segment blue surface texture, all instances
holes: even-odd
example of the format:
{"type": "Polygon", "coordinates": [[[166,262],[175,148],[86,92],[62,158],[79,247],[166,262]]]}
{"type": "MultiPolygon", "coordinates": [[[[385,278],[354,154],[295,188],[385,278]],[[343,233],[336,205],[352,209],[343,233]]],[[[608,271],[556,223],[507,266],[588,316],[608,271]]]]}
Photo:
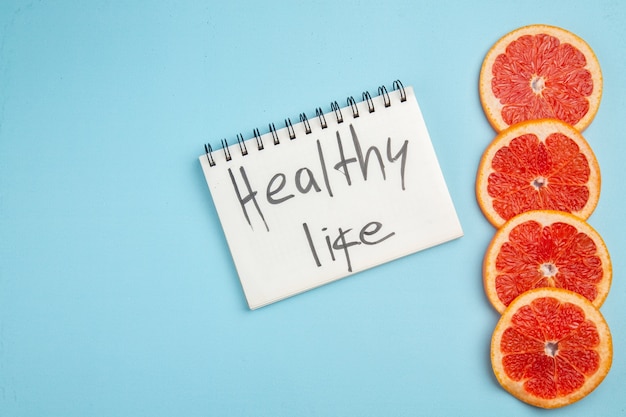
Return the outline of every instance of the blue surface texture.
{"type": "Polygon", "coordinates": [[[613,260],[614,282],[602,310],[612,330],[615,353],[612,369],[600,387],[580,402],[551,412],[555,416],[626,416],[626,326],[626,257],[623,180],[626,175],[624,124],[626,89],[626,3],[620,0],[578,1],[375,1],[363,0],[294,2],[264,1],[4,1],[0,2],[0,417],[136,416],[539,416],[546,412],[518,401],[500,388],[491,370],[488,344],[499,316],[484,296],[481,273],[482,256],[495,230],[478,209],[473,188],[479,159],[494,134],[480,107],[477,84],[481,63],[490,46],[505,33],[526,24],[543,23],[564,27],[585,39],[597,53],[604,75],[604,93],[599,112],[585,134],[603,170],[600,202],[589,222],[605,239],[613,260]],[[314,118],[316,106],[329,112],[331,103],[391,84],[396,78],[414,87],[466,236],[252,312],[248,310],[198,159],[205,143],[246,136],[304,112],[314,118]]]}

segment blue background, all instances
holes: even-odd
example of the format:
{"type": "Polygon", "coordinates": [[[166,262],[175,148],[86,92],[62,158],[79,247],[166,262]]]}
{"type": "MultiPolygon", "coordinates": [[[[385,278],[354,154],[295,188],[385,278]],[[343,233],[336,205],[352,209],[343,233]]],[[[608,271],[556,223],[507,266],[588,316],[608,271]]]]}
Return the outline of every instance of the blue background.
{"type": "Polygon", "coordinates": [[[604,180],[599,205],[589,221],[605,239],[614,261],[614,282],[602,310],[612,329],[615,349],[613,367],[602,385],[588,397],[551,415],[586,416],[626,415],[626,326],[624,179],[626,175],[624,125],[626,86],[626,1],[528,1],[518,4],[495,1],[312,1],[308,2],[174,1],[95,1],[3,1],[0,5],[0,416],[359,416],[545,415],[544,411],[519,402],[501,389],[493,376],[489,359],[490,336],[499,316],[485,299],[481,279],[481,259],[494,231],[479,211],[474,194],[475,175],[481,153],[495,135],[480,107],[477,90],[478,74],[484,54],[499,37],[520,26],[541,22],[564,27],[584,38],[596,52],[603,70],[605,89],[599,113],[585,134],[599,160],[604,180]],[[197,158],[204,143],[251,133],[305,111],[311,118],[317,105],[329,112],[330,102],[388,85],[397,78],[414,87],[466,236],[253,312],[248,310],[197,158]]]}

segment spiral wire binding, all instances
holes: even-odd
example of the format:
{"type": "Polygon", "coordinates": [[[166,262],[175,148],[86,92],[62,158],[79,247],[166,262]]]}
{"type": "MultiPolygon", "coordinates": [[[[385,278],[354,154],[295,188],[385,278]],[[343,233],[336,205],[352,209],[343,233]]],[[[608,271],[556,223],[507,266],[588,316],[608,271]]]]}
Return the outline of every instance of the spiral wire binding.
{"type": "Polygon", "coordinates": [[[398,89],[399,91],[400,89],[401,97],[401,102],[405,102],[407,98],[406,95],[402,82],[400,80],[396,80],[393,84],[394,90],[398,89]]]}
{"type": "Polygon", "coordinates": [[[240,149],[242,155],[245,156],[248,154],[247,148],[243,137],[240,132],[238,135],[237,133],[237,139],[240,149]]]}
{"type": "Polygon", "coordinates": [[[270,123],[269,125],[269,129],[272,136],[274,145],[276,145],[280,144],[280,142],[274,123],[270,123]]]}
{"type": "Polygon", "coordinates": [[[205,154],[207,158],[208,162],[211,167],[215,166],[215,162],[212,155],[212,148],[210,144],[205,144],[204,146],[205,150],[205,154]]]}
{"type": "Polygon", "coordinates": [[[224,152],[226,161],[230,161],[232,158],[228,145],[228,144],[226,139],[222,139],[221,144],[222,142],[222,148],[224,152]]]}
{"type": "Polygon", "coordinates": [[[292,140],[296,138],[296,135],[290,119],[291,118],[287,118],[285,121],[285,125],[288,130],[290,140],[292,140]]]}
{"type": "Polygon", "coordinates": [[[337,122],[339,124],[343,123],[343,116],[340,108],[337,102],[338,101],[335,101],[331,103],[331,110],[334,111],[337,122]]]}
{"type": "Polygon", "coordinates": [[[300,120],[302,124],[303,122],[305,129],[305,134],[309,135],[312,131],[307,117],[305,113],[301,113],[300,116],[300,120]]]}
{"type": "Polygon", "coordinates": [[[371,113],[375,112],[375,108],[370,94],[368,91],[364,91],[366,92],[363,92],[363,101],[366,101],[368,108],[369,113],[371,113]]]}
{"type": "Polygon", "coordinates": [[[258,128],[255,128],[253,132],[257,144],[257,148],[259,151],[264,149],[264,147],[262,139],[258,128]]]}
{"type": "Polygon", "coordinates": [[[350,96],[349,98],[348,96],[347,102],[348,106],[350,106],[352,111],[353,117],[355,119],[359,117],[359,113],[358,108],[356,102],[352,96],[350,96]]]}
{"type": "MultiPolygon", "coordinates": [[[[383,85],[378,88],[378,95],[382,97],[385,108],[390,107],[392,103],[387,88],[383,85]]],[[[343,123],[344,119],[341,109],[337,101],[333,101],[330,106],[331,110],[334,114],[338,124],[343,123]]],[[[353,118],[358,118],[360,114],[357,103],[353,97],[349,96],[347,99],[347,105],[351,110],[353,118]]],[[[365,91],[362,95],[363,102],[366,103],[369,113],[372,113],[376,111],[373,100],[369,92],[365,91]]],[[[399,90],[401,103],[407,100],[406,92],[402,83],[399,79],[393,82],[393,90],[399,90]]],[[[209,143],[204,145],[206,158],[211,168],[216,165],[213,155],[213,149],[209,143]]],[[[322,130],[328,127],[324,113],[321,107],[317,107],[315,111],[322,130]]],[[[243,136],[240,132],[237,136],[237,140],[242,157],[248,155],[247,147],[243,136]]],[[[274,145],[280,145],[280,140],[274,123],[269,123],[269,129],[274,145]]],[[[309,121],[305,113],[301,113],[299,117],[305,129],[305,135],[313,132],[309,121]]],[[[256,128],[252,131],[256,141],[258,151],[265,149],[259,129],[256,128]]],[[[296,139],[296,134],[290,118],[286,118],[285,123],[290,140],[296,139]]],[[[226,161],[231,161],[232,157],[227,140],[222,138],[221,142],[226,161]]]]}
{"type": "Polygon", "coordinates": [[[316,115],[319,119],[321,127],[321,129],[326,129],[327,127],[327,123],[321,107],[317,107],[319,108],[316,108],[316,115]]]}
{"type": "Polygon", "coordinates": [[[382,95],[384,102],[384,104],[386,108],[390,106],[391,104],[389,95],[385,86],[383,85],[378,88],[378,92],[379,96],[382,95]]]}

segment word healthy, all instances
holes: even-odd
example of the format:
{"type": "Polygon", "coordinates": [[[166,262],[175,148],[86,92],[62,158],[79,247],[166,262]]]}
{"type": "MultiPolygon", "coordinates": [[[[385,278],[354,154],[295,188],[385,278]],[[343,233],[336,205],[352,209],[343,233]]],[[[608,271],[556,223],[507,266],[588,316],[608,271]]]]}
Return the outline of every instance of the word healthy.
{"type": "MultiPolygon", "coordinates": [[[[368,180],[368,169],[370,165],[370,156],[375,155],[382,176],[386,181],[385,164],[382,153],[375,145],[368,148],[364,156],[362,147],[353,126],[349,125],[356,157],[345,157],[343,142],[339,132],[337,132],[337,143],[340,159],[333,168],[341,173],[348,186],[352,186],[352,178],[349,168],[351,164],[357,164],[364,181],[368,180]]],[[[253,227],[246,205],[252,203],[259,217],[263,222],[267,231],[270,230],[257,198],[258,192],[252,185],[244,166],[240,166],[239,170],[245,189],[245,196],[241,192],[231,168],[228,169],[229,174],[233,187],[247,223],[253,227]]],[[[287,176],[281,172],[277,172],[268,182],[265,195],[267,203],[274,205],[281,204],[295,197],[293,193],[279,195],[284,189],[287,184],[287,176]]],[[[295,170],[294,181],[297,191],[301,194],[306,194],[312,190],[318,193],[323,191],[313,171],[308,166],[295,170]]],[[[388,163],[394,163],[400,158],[400,167],[401,189],[405,190],[405,172],[408,144],[408,140],[404,141],[398,152],[394,155],[391,148],[391,138],[387,139],[386,156],[388,163]]],[[[325,189],[329,197],[334,197],[331,184],[328,167],[324,157],[324,153],[319,140],[316,141],[319,162],[321,169],[325,189]]]]}

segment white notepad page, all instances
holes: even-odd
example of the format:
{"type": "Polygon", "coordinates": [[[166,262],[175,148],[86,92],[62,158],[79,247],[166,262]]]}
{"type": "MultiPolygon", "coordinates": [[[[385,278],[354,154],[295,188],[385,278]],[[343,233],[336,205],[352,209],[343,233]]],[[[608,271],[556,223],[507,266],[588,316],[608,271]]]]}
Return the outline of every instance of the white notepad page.
{"type": "Polygon", "coordinates": [[[395,259],[462,236],[463,232],[441,171],[424,121],[412,88],[407,87],[341,108],[279,130],[245,141],[245,150],[239,143],[211,152],[212,161],[204,154],[199,158],[235,264],[249,307],[254,309],[395,259]]]}

